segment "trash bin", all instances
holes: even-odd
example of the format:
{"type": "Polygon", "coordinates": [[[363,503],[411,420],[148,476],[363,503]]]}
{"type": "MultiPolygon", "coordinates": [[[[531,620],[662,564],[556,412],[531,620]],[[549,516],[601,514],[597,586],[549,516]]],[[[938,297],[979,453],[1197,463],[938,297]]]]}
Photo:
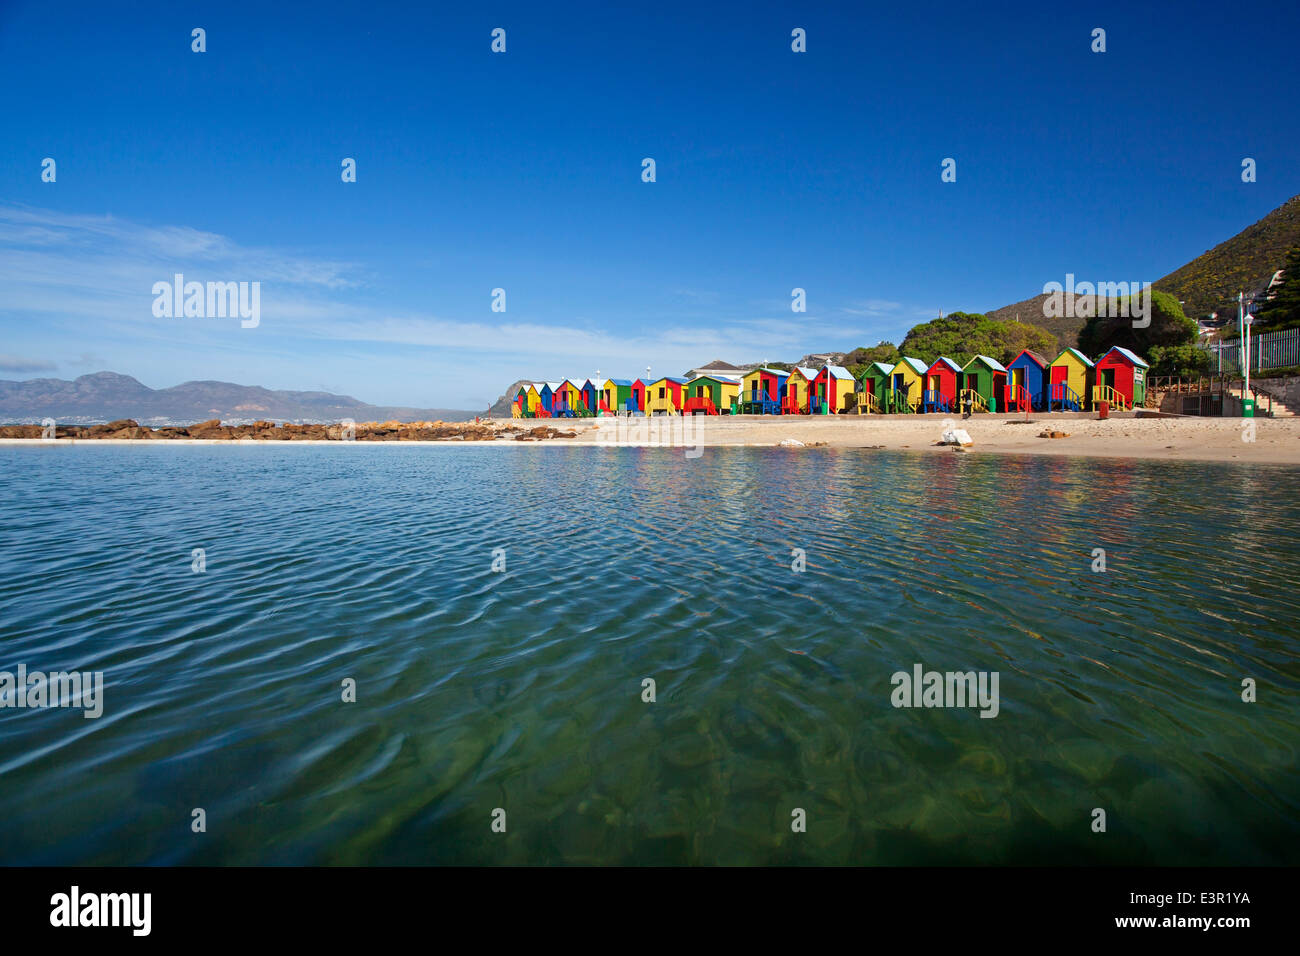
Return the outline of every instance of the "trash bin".
{"type": "Polygon", "coordinates": [[[1252,398],[1242,398],[1242,418],[1251,418],[1255,417],[1255,400],[1252,398]]]}
{"type": "Polygon", "coordinates": [[[1102,401],[1098,403],[1098,419],[1107,419],[1109,412],[1109,401],[1102,401]]]}

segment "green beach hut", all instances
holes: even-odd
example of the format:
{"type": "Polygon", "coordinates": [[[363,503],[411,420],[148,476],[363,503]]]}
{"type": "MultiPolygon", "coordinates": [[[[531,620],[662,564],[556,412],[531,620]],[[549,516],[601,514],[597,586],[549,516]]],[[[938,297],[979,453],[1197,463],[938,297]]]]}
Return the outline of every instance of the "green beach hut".
{"type": "Polygon", "coordinates": [[[890,363],[877,361],[869,364],[858,377],[859,387],[856,408],[858,412],[879,413],[885,412],[885,394],[890,386],[890,376],[894,366],[890,363]]]}
{"type": "Polygon", "coordinates": [[[984,410],[992,412],[998,411],[998,396],[1002,395],[1006,382],[1007,370],[1000,362],[986,355],[977,354],[963,367],[958,384],[958,408],[963,407],[965,399],[970,398],[976,411],[984,410]]]}

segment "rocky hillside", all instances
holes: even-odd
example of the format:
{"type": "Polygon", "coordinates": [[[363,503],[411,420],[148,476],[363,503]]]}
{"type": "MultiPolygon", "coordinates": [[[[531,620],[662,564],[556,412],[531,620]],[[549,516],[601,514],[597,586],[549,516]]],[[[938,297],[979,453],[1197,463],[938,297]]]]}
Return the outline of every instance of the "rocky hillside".
{"type": "Polygon", "coordinates": [[[511,384],[502,396],[497,399],[489,408],[487,415],[494,418],[507,418],[511,416],[511,403],[521,388],[526,388],[532,380],[520,380],[511,384]]]}
{"type": "Polygon", "coordinates": [[[1259,291],[1266,287],[1275,272],[1283,267],[1287,251],[1300,243],[1300,196],[1296,196],[1249,227],[1156,282],[1153,287],[1172,294],[1184,303],[1184,313],[1194,318],[1203,318],[1212,312],[1236,314],[1237,293],[1259,291]]]}
{"type": "MultiPolygon", "coordinates": [[[[1153,283],[1154,288],[1171,294],[1184,303],[1184,313],[1195,319],[1204,319],[1214,312],[1236,316],[1236,293],[1257,291],[1265,287],[1275,272],[1283,267],[1287,251],[1300,243],[1300,196],[1296,196],[1262,219],[1183,266],[1153,283]]],[[[1045,318],[1042,311],[1046,295],[1041,295],[985,313],[991,318],[999,320],[1019,320],[1047,329],[1055,336],[1062,347],[1073,346],[1085,320],[1076,318],[1045,318]]]]}

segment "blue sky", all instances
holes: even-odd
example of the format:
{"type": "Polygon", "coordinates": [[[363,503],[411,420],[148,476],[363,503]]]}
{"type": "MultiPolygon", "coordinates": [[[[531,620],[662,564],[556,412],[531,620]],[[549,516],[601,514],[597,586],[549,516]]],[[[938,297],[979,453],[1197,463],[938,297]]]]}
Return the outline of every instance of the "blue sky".
{"type": "Polygon", "coordinates": [[[342,392],[376,404],[483,408],[516,379],[676,373],[707,360],[778,360],[894,339],[941,310],[984,311],[1029,297],[1070,272],[1090,281],[1155,280],[1300,193],[1300,119],[1288,108],[1299,85],[1296,4],[1007,4],[900,4],[881,11],[858,4],[493,4],[451,13],[434,4],[50,3],[0,1],[0,378],[67,377],[110,368],[160,388],[195,378],[342,392]],[[178,272],[194,281],[261,281],[261,324],[246,330],[235,319],[154,317],[152,286],[178,272]],[[357,159],[357,183],[340,182],[342,158],[357,159]],[[191,53],[191,28],[206,29],[207,53],[191,53]],[[1258,182],[1241,182],[1242,157],[1257,160],[1258,182]],[[791,313],[792,288],[806,289],[808,312],[791,313]],[[494,27],[506,29],[507,53],[489,51],[494,27]],[[1092,28],[1107,30],[1105,54],[1090,52],[1092,28]],[[957,160],[957,182],[940,182],[943,158],[957,160]],[[807,53],[790,51],[794,27],[807,30],[807,53]],[[657,182],[641,182],[642,158],[656,159],[657,182]],[[491,311],[492,289],[506,289],[506,313],[491,311]],[[40,181],[45,156],[58,163],[55,183],[40,181]]]}

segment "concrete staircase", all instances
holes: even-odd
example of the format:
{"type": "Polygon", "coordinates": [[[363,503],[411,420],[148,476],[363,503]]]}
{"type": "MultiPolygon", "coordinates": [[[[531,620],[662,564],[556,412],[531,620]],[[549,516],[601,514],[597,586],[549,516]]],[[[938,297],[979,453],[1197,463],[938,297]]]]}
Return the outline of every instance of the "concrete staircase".
{"type": "MultiPolygon", "coordinates": [[[[1255,392],[1256,410],[1257,416],[1265,414],[1269,410],[1271,400],[1271,413],[1274,418],[1295,417],[1296,409],[1283,401],[1281,397],[1268,387],[1268,380],[1258,383],[1252,381],[1251,392],[1255,392]]],[[[1240,402],[1243,397],[1243,391],[1238,388],[1228,388],[1225,393],[1240,402]]],[[[1250,397],[1248,392],[1245,397],[1250,397]]]]}

